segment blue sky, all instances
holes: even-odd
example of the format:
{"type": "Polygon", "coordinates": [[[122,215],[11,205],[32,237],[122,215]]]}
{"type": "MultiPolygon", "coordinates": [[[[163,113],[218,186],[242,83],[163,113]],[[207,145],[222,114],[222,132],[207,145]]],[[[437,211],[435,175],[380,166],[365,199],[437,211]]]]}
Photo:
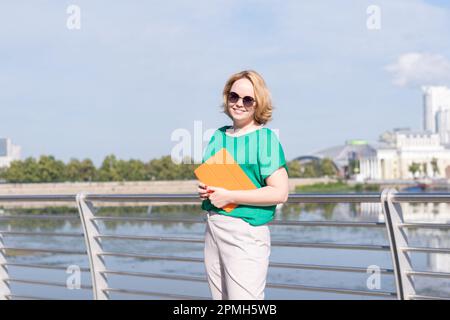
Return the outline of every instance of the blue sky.
{"type": "Polygon", "coordinates": [[[399,0],[367,1],[363,0],[277,1],[198,0],[194,1],[94,1],[90,0],[50,1],[10,1],[0,3],[0,136],[13,138],[13,142],[22,146],[23,157],[51,154],[66,161],[72,157],[93,159],[98,165],[107,154],[113,153],[124,159],[135,158],[145,160],[169,154],[176,143],[170,140],[172,131],[181,128],[193,131],[195,121],[203,121],[204,129],[230,124],[228,119],[219,111],[223,86],[230,74],[244,69],[254,69],[262,74],[271,90],[275,106],[274,119],[268,126],[278,130],[288,159],[354,139],[377,140],[380,133],[395,127],[410,127],[416,130],[421,129],[422,115],[421,85],[440,84],[449,85],[450,37],[450,7],[447,1],[399,0]],[[67,8],[72,3],[81,8],[81,30],[70,30],[66,28],[67,8]],[[377,4],[381,10],[381,30],[367,30],[367,6],[377,4]]]}
{"type": "Polygon", "coordinates": [[[432,4],[437,6],[448,7],[446,8],[450,7],[450,4],[448,0],[426,0],[426,3],[432,4]]]}

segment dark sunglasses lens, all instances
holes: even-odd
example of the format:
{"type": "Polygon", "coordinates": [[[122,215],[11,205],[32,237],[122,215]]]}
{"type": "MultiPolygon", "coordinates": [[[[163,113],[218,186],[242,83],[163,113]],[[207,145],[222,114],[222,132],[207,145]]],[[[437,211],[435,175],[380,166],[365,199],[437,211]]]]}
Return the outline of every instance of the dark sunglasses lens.
{"type": "Polygon", "coordinates": [[[230,92],[228,97],[229,101],[229,102],[234,103],[236,103],[239,99],[239,95],[234,92],[230,92]]]}
{"type": "Polygon", "coordinates": [[[254,99],[252,97],[248,96],[247,96],[243,98],[243,103],[245,107],[251,107],[253,105],[254,101],[254,99]]]}

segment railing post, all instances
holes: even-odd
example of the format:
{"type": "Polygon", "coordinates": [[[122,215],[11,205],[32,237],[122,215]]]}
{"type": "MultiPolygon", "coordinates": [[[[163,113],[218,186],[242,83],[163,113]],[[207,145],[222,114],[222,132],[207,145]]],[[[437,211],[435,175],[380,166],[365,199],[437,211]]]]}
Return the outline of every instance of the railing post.
{"type": "Polygon", "coordinates": [[[3,236],[0,232],[0,300],[7,300],[9,295],[11,294],[9,283],[6,281],[9,279],[8,268],[6,265],[6,257],[4,247],[4,243],[3,236]]]}
{"type": "Polygon", "coordinates": [[[76,195],[76,200],[80,217],[84,231],[84,236],[89,259],[91,276],[93,289],[94,299],[97,300],[108,300],[109,296],[106,290],[108,287],[106,274],[104,272],[106,268],[103,256],[99,255],[103,252],[101,241],[99,237],[100,233],[98,226],[95,219],[94,208],[91,202],[85,200],[85,193],[80,193],[76,195]]]}
{"type": "Polygon", "coordinates": [[[381,194],[381,199],[386,226],[390,245],[397,290],[397,297],[402,300],[409,299],[410,296],[415,294],[415,289],[412,277],[407,273],[413,270],[409,254],[408,252],[401,249],[408,247],[408,242],[406,234],[404,230],[400,225],[404,222],[402,213],[401,204],[392,202],[392,196],[398,192],[394,189],[384,189],[381,194]]]}

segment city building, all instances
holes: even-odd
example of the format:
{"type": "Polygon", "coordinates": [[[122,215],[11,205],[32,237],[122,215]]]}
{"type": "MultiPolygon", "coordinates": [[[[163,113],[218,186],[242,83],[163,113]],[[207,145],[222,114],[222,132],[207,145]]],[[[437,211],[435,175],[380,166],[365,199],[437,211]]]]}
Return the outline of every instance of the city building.
{"type": "Polygon", "coordinates": [[[362,154],[368,153],[373,148],[364,140],[348,140],[345,144],[331,147],[314,152],[310,155],[297,157],[295,160],[300,161],[301,164],[307,161],[310,161],[328,158],[332,160],[339,176],[346,177],[350,177],[354,172],[359,173],[359,160],[362,154]]]}
{"type": "Polygon", "coordinates": [[[408,128],[401,128],[386,132],[381,135],[378,143],[372,144],[372,148],[360,155],[360,174],[355,177],[359,180],[377,179],[381,180],[425,178],[450,178],[450,89],[443,86],[428,86],[423,88],[423,131],[413,131],[408,128]]]}
{"type": "Polygon", "coordinates": [[[380,137],[379,143],[373,144],[371,150],[361,155],[360,160],[360,173],[358,177],[359,180],[375,179],[387,180],[396,179],[432,178],[450,178],[450,149],[448,149],[442,144],[438,133],[432,133],[428,131],[417,132],[406,129],[396,129],[383,133],[380,137]]]}
{"type": "Polygon", "coordinates": [[[422,88],[424,94],[423,97],[423,130],[439,134],[441,141],[441,143],[445,145],[450,144],[450,89],[444,86],[428,86],[422,88]]]}
{"type": "Polygon", "coordinates": [[[13,144],[9,138],[0,138],[0,168],[8,167],[12,161],[16,160],[20,160],[21,156],[20,157],[21,151],[21,147],[13,144]]]}

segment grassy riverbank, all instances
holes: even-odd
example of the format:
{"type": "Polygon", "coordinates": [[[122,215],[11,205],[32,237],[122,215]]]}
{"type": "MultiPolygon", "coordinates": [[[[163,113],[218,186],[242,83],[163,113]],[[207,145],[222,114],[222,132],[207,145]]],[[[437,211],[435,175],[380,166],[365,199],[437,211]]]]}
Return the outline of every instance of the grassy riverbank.
{"type": "Polygon", "coordinates": [[[319,183],[308,185],[296,186],[295,192],[300,193],[335,193],[356,192],[378,192],[380,189],[378,185],[366,184],[357,184],[351,185],[346,183],[342,181],[331,183],[319,183]]]}

